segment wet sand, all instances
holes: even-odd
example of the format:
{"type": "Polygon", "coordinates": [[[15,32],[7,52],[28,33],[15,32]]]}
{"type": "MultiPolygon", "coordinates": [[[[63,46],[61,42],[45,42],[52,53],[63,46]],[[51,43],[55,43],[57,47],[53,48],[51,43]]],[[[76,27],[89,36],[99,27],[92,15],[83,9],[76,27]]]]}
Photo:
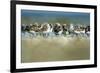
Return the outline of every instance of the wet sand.
{"type": "Polygon", "coordinates": [[[57,61],[62,61],[77,60],[86,60],[90,58],[90,42],[89,38],[83,37],[84,38],[78,37],[60,37],[48,38],[39,37],[35,38],[22,38],[21,43],[22,43],[21,54],[21,62],[24,63],[39,62],[57,61]]]}

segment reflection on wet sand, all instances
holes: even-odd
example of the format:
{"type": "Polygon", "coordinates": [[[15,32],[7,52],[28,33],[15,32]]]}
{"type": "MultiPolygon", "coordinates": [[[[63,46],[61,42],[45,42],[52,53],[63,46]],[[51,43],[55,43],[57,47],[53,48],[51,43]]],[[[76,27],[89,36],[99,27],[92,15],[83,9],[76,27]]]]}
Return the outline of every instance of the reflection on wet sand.
{"type": "Polygon", "coordinates": [[[35,38],[22,38],[21,43],[22,41],[21,56],[21,62],[23,63],[38,62],[56,61],[61,61],[76,60],[86,60],[90,58],[90,39],[85,37],[66,37],[68,38],[64,37],[56,37],[48,38],[39,37],[35,38]]]}

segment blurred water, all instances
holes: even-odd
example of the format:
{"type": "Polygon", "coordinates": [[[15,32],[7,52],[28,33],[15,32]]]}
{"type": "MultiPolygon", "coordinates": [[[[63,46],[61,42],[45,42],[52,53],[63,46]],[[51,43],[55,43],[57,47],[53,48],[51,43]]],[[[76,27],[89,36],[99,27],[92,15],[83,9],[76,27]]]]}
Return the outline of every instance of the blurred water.
{"type": "Polygon", "coordinates": [[[68,23],[80,24],[89,25],[90,23],[90,13],[86,13],[80,12],[82,13],[78,12],[69,12],[55,11],[50,11],[36,10],[21,10],[21,15],[22,19],[21,17],[22,23],[23,24],[31,24],[35,22],[41,23],[48,22],[54,24],[57,22],[61,23],[65,24],[63,23],[70,24],[68,23]]]}

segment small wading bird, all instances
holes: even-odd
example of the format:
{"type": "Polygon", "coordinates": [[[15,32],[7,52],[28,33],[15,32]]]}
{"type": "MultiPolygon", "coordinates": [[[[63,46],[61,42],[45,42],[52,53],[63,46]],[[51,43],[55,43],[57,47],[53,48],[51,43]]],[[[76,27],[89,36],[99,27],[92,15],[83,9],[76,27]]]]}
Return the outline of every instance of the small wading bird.
{"type": "Polygon", "coordinates": [[[54,26],[53,30],[56,36],[57,35],[61,35],[63,31],[62,27],[60,23],[56,23],[54,26]]]}
{"type": "Polygon", "coordinates": [[[62,34],[65,36],[69,34],[68,29],[68,25],[66,24],[62,24],[62,28],[63,30],[62,34]]]}

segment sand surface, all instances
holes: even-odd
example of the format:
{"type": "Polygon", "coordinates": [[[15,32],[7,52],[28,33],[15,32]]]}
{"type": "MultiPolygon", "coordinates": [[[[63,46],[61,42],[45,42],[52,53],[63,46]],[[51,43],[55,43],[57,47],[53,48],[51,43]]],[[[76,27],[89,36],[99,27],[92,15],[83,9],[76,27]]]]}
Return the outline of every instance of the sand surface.
{"type": "Polygon", "coordinates": [[[36,38],[22,38],[21,43],[22,43],[21,54],[21,61],[22,63],[39,62],[55,61],[61,61],[76,60],[86,60],[90,58],[90,42],[89,38],[83,37],[56,37],[48,38],[38,37],[36,38]]]}

